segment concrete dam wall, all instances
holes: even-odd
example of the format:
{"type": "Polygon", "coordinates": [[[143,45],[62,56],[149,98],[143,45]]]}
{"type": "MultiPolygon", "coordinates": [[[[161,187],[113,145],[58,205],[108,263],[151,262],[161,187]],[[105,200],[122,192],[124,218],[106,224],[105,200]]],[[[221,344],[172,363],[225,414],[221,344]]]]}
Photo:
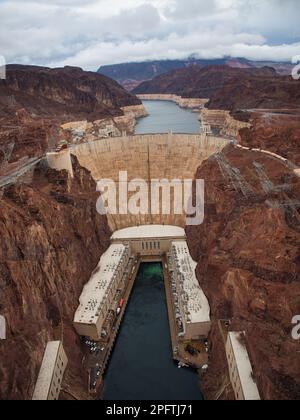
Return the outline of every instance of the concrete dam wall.
{"type": "MultiPolygon", "coordinates": [[[[193,179],[197,169],[203,161],[216,152],[222,150],[224,146],[228,144],[228,140],[212,136],[180,134],[159,134],[157,135],[142,135],[107,139],[81,144],[71,149],[71,153],[77,157],[81,165],[91,171],[94,180],[109,179],[113,180],[118,184],[120,171],[128,171],[128,181],[135,179],[144,179],[150,186],[150,179],[166,179],[170,181],[174,179],[193,179]]],[[[154,215],[148,214],[141,215],[123,214],[119,215],[109,215],[109,224],[113,231],[129,227],[151,224],[185,226],[185,215],[171,214],[167,215],[163,214],[154,215]]],[[[149,193],[149,205],[152,197],[149,193]]]]}

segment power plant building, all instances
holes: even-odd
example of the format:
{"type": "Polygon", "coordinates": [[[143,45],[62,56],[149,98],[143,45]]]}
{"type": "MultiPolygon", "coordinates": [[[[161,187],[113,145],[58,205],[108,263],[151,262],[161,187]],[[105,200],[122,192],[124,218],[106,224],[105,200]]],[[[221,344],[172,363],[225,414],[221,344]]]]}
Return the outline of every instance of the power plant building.
{"type": "Polygon", "coordinates": [[[234,391],[236,400],[260,400],[260,396],[254,376],[250,360],[246,346],[245,333],[243,332],[229,332],[227,337],[226,352],[231,383],[234,391]]]}
{"type": "Polygon", "coordinates": [[[121,244],[112,244],[106,252],[102,256],[98,265],[87,284],[86,284],[80,297],[80,304],[75,314],[74,321],[74,326],[77,332],[81,336],[88,337],[98,342],[101,338],[102,329],[109,311],[116,311],[118,304],[118,297],[126,286],[128,279],[128,275],[133,259],[131,255],[129,246],[121,244]]]}
{"type": "Polygon", "coordinates": [[[207,338],[211,327],[210,312],[210,307],[207,299],[197,280],[195,270],[197,265],[193,260],[191,256],[186,241],[172,242],[171,248],[168,257],[174,305],[176,313],[177,324],[180,337],[184,340],[197,340],[207,338]]]}
{"type": "Polygon", "coordinates": [[[150,257],[159,257],[159,261],[162,255],[168,253],[173,240],[181,241],[185,241],[186,237],[184,229],[176,226],[162,225],[148,225],[144,226],[132,227],[120,230],[114,233],[112,237],[112,243],[129,243],[132,253],[141,257],[145,256],[150,257]]]}
{"type": "Polygon", "coordinates": [[[66,355],[61,341],[52,341],[48,343],[44,355],[38,378],[36,384],[32,400],[49,400],[51,401],[58,400],[61,389],[62,382],[65,370],[68,364],[68,360],[66,355]]]}

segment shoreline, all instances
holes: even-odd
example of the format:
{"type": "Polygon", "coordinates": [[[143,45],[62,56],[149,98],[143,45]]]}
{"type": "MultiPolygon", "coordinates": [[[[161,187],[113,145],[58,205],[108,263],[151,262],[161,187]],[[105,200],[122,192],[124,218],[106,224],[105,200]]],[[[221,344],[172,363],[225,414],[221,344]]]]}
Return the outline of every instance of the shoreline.
{"type": "Polygon", "coordinates": [[[208,103],[209,99],[203,98],[184,98],[178,95],[172,94],[138,94],[137,96],[140,100],[145,101],[164,101],[176,103],[180,108],[193,110],[197,112],[205,107],[206,103],[208,103]]]}

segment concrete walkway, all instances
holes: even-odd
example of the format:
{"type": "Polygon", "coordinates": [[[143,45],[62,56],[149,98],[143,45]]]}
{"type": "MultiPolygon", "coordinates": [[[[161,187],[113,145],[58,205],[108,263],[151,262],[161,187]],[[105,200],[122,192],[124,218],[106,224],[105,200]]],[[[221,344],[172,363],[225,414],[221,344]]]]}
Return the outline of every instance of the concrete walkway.
{"type": "Polygon", "coordinates": [[[253,149],[239,144],[235,144],[235,147],[248,151],[259,152],[257,153],[262,153],[280,160],[281,162],[285,164],[288,168],[293,170],[295,174],[296,175],[300,177],[300,168],[299,168],[294,164],[290,161],[282,156],[277,154],[273,152],[262,149],[256,149],[258,148],[253,149]]]}
{"type": "Polygon", "coordinates": [[[0,171],[0,188],[16,183],[18,179],[24,176],[32,170],[33,170],[36,165],[43,159],[39,157],[40,158],[32,158],[24,159],[21,163],[19,162],[7,166],[0,171]],[[5,176],[4,174],[5,171],[5,176]]]}

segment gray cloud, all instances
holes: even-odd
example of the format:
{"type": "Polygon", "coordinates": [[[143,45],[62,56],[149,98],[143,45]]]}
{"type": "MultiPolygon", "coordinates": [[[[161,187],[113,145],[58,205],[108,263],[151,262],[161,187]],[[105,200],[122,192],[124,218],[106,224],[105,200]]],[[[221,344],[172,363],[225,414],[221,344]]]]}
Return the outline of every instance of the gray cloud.
{"type": "Polygon", "coordinates": [[[206,16],[211,15],[217,11],[217,2],[214,0],[206,1],[208,0],[190,0],[188,1],[176,0],[173,6],[171,6],[169,10],[166,11],[166,16],[177,19],[181,20],[182,19],[194,19],[198,16],[206,16]]]}
{"type": "Polygon", "coordinates": [[[115,63],[124,61],[166,58],[183,58],[194,53],[203,58],[222,57],[226,55],[243,56],[252,59],[291,60],[292,56],[300,54],[300,32],[298,22],[299,12],[298,0],[215,0],[211,1],[199,0],[41,0],[0,0],[0,55],[4,55],[8,62],[26,63],[55,66],[68,64],[81,66],[87,69],[97,69],[101,64],[115,63]]]}

